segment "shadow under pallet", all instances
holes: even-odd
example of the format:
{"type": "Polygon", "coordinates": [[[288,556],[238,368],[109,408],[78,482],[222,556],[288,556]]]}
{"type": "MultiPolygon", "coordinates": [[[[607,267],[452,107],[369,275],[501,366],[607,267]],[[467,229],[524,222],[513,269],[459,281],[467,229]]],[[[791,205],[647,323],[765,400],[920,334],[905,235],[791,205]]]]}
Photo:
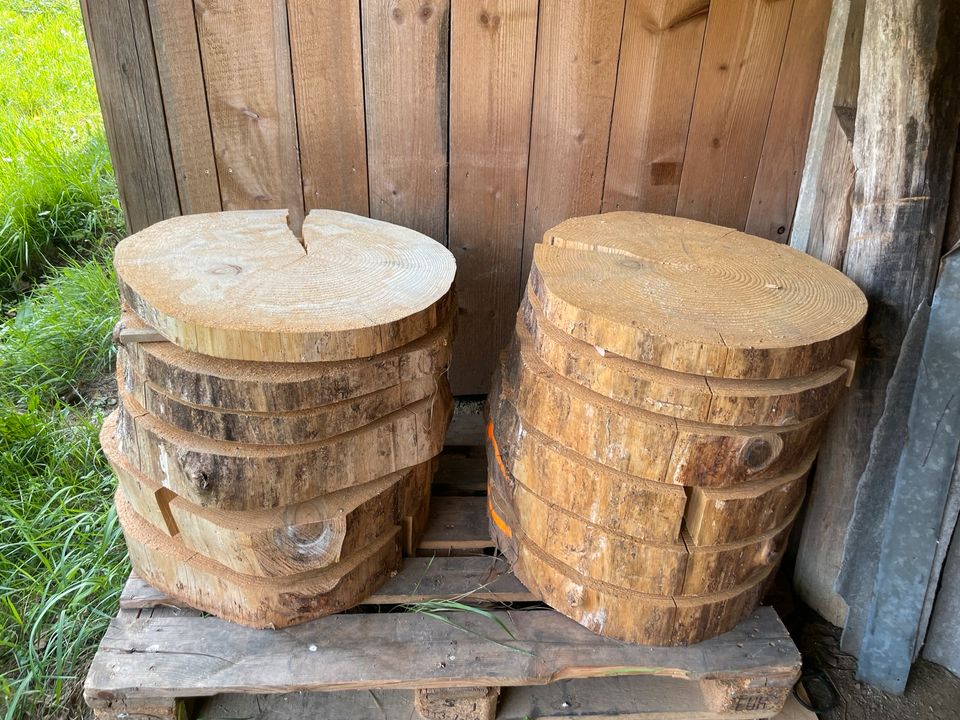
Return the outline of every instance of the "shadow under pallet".
{"type": "Polygon", "coordinates": [[[430,524],[414,557],[406,558],[400,571],[356,609],[282,630],[256,630],[229,623],[184,606],[132,575],[123,590],[118,616],[111,621],[85,681],[85,697],[98,720],[128,720],[358,718],[432,718],[438,720],[553,718],[706,720],[728,718],[771,718],[781,712],[800,671],[800,655],[773,608],[761,607],[734,630],[709,641],[686,647],[639,646],[599,636],[540,603],[510,572],[506,562],[496,555],[486,527],[486,500],[482,493],[485,460],[482,448],[457,447],[445,449],[436,478],[430,524]],[[421,602],[450,598],[485,610],[481,613],[443,609],[439,617],[421,602]]]}

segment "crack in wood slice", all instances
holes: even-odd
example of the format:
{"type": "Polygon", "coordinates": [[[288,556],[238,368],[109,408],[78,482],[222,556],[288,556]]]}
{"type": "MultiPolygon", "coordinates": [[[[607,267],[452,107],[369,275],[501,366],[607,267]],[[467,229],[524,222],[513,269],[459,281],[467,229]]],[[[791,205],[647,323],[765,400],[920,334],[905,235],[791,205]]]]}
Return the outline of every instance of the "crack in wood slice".
{"type": "Polygon", "coordinates": [[[264,510],[228,511],[201,507],[188,502],[138,470],[118,448],[116,411],[106,419],[100,434],[101,446],[129,503],[137,514],[160,531],[177,538],[185,547],[242,574],[270,577],[281,577],[328,566],[362,549],[409,516],[422,516],[429,511],[429,483],[432,476],[432,461],[370,482],[293,505],[264,510]]]}
{"type": "Polygon", "coordinates": [[[328,493],[361,484],[428,461],[441,451],[446,428],[452,414],[452,399],[446,381],[442,379],[434,396],[417,402],[360,428],[317,442],[281,446],[234,443],[211,439],[176,428],[148,414],[135,398],[120,387],[120,418],[117,435],[119,448],[145,475],[159,480],[162,485],[194,504],[226,510],[255,510],[295,504],[328,493]]]}
{"type": "Polygon", "coordinates": [[[634,361],[606,352],[561,331],[545,318],[535,297],[528,293],[522,303],[518,321],[531,337],[533,347],[540,359],[555,372],[593,391],[626,405],[690,421],[736,426],[780,426],[794,424],[822,415],[834,405],[846,385],[849,368],[840,364],[803,377],[763,380],[734,380],[681,373],[634,361]]]}
{"type": "MultiPolygon", "coordinates": [[[[697,596],[724,592],[740,586],[780,561],[794,515],[788,516],[780,526],[765,534],[729,544],[707,547],[693,546],[684,536],[677,543],[657,543],[636,539],[586,521],[557,505],[546,501],[517,480],[497,467],[490,472],[491,495],[502,499],[508,508],[512,520],[509,524],[543,552],[581,575],[615,587],[647,594],[678,596],[697,596]]],[[[488,452],[492,452],[492,445],[488,441],[488,452]]]]}
{"type": "Polygon", "coordinates": [[[553,608],[596,633],[630,642],[652,645],[684,645],[699,642],[730,630],[755,609],[775,574],[778,562],[766,567],[742,584],[725,592],[695,596],[676,596],[641,593],[589,578],[554,558],[528,538],[513,516],[506,501],[494,491],[490,495],[491,533],[521,582],[553,608]]]}
{"type": "Polygon", "coordinates": [[[438,391],[438,383],[444,381],[435,376],[429,376],[316,408],[285,413],[227,411],[218,407],[193,405],[168,394],[142,378],[128,360],[122,347],[117,355],[117,378],[127,393],[136,398],[146,411],[161,421],[186,431],[200,434],[211,439],[265,445],[295,445],[332,437],[364,426],[414,403],[434,396],[438,391]]]}
{"type": "MultiPolygon", "coordinates": [[[[390,388],[445,374],[449,363],[456,315],[452,312],[441,324],[425,335],[399,348],[368,358],[338,362],[298,363],[275,363],[227,360],[186,351],[169,342],[143,344],[131,343],[124,348],[131,365],[141,377],[165,394],[195,406],[217,407],[225,411],[261,413],[286,413],[315,409],[390,388]]],[[[148,327],[134,314],[127,309],[121,316],[120,327],[135,330],[148,327]]]]}
{"type": "Polygon", "coordinates": [[[743,233],[686,219],[624,211],[570,219],[546,232],[543,243],[535,246],[528,291],[539,301],[544,316],[559,329],[583,341],[626,358],[679,372],[729,378],[785,378],[806,376],[838,365],[849,356],[867,308],[865,295],[842,273],[793,249],[743,233]]]}
{"type": "Polygon", "coordinates": [[[797,468],[818,444],[827,417],[821,416],[787,427],[730,427],[685,421],[627,406],[586,389],[554,372],[541,361],[533,350],[529,335],[519,326],[513,343],[502,359],[498,392],[513,403],[525,424],[589,459],[643,479],[687,486],[727,486],[750,480],[776,477],[797,468]]]}
{"type": "Polygon", "coordinates": [[[393,527],[366,547],[335,564],[320,569],[280,578],[262,578],[238,573],[215,561],[187,549],[177,539],[167,536],[137,514],[126,499],[122,490],[118,490],[115,500],[118,515],[126,540],[131,563],[138,574],[159,590],[182,599],[191,606],[237,623],[258,628],[281,628],[315,618],[340,612],[357,604],[381,585],[401,564],[399,528],[393,527]]]}
{"type": "Polygon", "coordinates": [[[159,222],[119,243],[114,258],[123,301],[145,322],[183,349],[220,358],[276,362],[337,361],[374,356],[417,340],[444,322],[455,303],[452,287],[455,271],[455,259],[445,247],[420,233],[384,222],[332,210],[312,210],[304,221],[302,242],[289,230],[284,210],[252,210],[182,216],[159,222]]]}

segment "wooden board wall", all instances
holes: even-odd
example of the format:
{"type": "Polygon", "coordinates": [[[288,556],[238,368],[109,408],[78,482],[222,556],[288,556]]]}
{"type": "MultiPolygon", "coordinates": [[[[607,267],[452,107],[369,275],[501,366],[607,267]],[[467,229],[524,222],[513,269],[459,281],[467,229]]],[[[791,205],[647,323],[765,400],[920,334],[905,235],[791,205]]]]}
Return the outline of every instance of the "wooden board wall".
{"type": "Polygon", "coordinates": [[[680,215],[737,227],[785,243],[791,232],[831,0],[318,0],[85,0],[82,6],[121,197],[131,232],[172,214],[252,207],[288,207],[296,224],[305,209],[327,207],[365,214],[413,227],[448,245],[459,261],[460,328],[451,377],[456,394],[485,393],[496,356],[510,333],[533,247],[546,229],[572,215],[628,208],[680,215]]]}

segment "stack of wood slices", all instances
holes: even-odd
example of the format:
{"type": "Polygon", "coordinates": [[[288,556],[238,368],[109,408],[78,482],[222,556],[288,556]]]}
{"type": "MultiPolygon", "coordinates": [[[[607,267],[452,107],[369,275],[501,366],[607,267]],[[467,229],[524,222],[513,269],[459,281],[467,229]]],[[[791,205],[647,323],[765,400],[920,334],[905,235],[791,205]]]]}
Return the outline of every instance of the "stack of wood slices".
{"type": "Polygon", "coordinates": [[[151,584],[197,608],[246,625],[281,627],[351,607],[373,591],[399,566],[402,546],[412,549],[427,520],[434,459],[441,449],[453,405],[446,376],[455,317],[454,258],[442,245],[411,230],[335,211],[312,211],[304,221],[301,240],[288,228],[285,211],[247,211],[188,216],[164,221],[119,243],[115,260],[123,305],[117,366],[120,408],[104,425],[100,442],[119,480],[116,504],[134,569],[151,584]]]}
{"type": "Polygon", "coordinates": [[[490,400],[488,436],[491,530],[520,579],[554,608],[601,634],[636,642],[661,645],[694,643],[731,629],[758,604],[774,574],[805,492],[805,482],[830,410],[850,380],[859,328],[867,307],[863,293],[844,275],[800,252],[742,233],[684,219],[635,213],[614,213],[568,220],[548,232],[537,247],[513,342],[503,355],[490,400]]]}

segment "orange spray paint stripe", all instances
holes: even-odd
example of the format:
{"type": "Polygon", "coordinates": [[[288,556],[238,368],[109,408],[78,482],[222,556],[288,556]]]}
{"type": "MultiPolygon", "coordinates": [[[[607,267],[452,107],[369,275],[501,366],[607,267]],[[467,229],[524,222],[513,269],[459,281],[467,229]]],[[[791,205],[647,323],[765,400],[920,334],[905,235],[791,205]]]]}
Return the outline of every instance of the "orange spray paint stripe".
{"type": "MultiPolygon", "coordinates": [[[[487,500],[488,510],[491,518],[495,524],[508,538],[512,536],[512,530],[497,512],[493,506],[491,494],[491,487],[489,479],[487,483],[488,496],[487,500]]],[[[507,472],[500,453],[494,434],[492,421],[488,421],[487,428],[487,435],[490,441],[499,470],[505,479],[507,476],[507,472]]]]}

